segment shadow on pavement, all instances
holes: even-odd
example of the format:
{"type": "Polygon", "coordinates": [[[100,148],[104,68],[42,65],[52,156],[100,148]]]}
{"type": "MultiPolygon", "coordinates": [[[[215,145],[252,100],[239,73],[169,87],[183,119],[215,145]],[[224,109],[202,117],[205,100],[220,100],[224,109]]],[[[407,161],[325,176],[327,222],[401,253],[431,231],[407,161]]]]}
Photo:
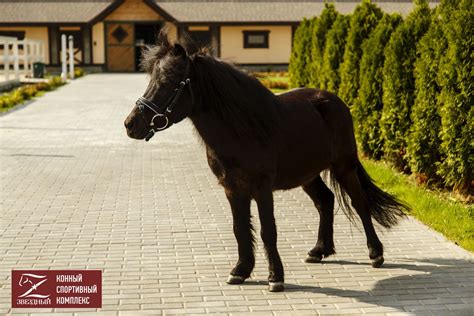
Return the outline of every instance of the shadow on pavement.
{"type": "MultiPolygon", "coordinates": [[[[406,263],[386,264],[380,269],[407,270],[406,274],[383,279],[377,282],[371,290],[358,290],[302,285],[285,283],[286,292],[307,292],[324,294],[330,296],[351,297],[358,301],[396,309],[406,312],[436,311],[438,308],[440,315],[449,312],[458,315],[472,315],[474,308],[474,265],[472,261],[460,259],[450,259],[437,258],[431,259],[412,261],[406,263]],[[466,303],[470,306],[466,310],[466,303]],[[447,307],[451,310],[441,309],[447,307]]],[[[368,263],[359,263],[348,261],[325,261],[324,264],[358,265],[371,265],[368,263]]]]}

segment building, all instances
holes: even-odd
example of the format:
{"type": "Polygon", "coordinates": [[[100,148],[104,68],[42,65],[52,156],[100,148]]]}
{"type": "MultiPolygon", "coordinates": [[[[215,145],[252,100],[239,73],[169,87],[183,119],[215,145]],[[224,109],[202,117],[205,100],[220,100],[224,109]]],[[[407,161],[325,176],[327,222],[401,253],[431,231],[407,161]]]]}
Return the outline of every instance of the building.
{"type": "MultiPolygon", "coordinates": [[[[12,36],[44,41],[46,49],[44,58],[47,64],[54,66],[60,63],[60,35],[74,35],[75,62],[85,67],[95,67],[106,71],[129,72],[138,70],[140,51],[144,45],[153,43],[157,31],[163,27],[168,27],[170,39],[179,38],[183,32],[187,32],[198,41],[211,47],[217,56],[244,65],[287,65],[291,50],[293,33],[299,22],[305,17],[310,17],[321,14],[325,3],[321,0],[308,1],[280,0],[267,1],[255,0],[240,1],[236,0],[196,0],[192,1],[168,0],[2,0],[0,4],[0,36],[12,36]]],[[[398,12],[406,15],[412,7],[411,0],[382,0],[377,3],[385,12],[398,12]]],[[[351,13],[359,2],[343,0],[335,2],[337,10],[342,13],[351,13]]]]}

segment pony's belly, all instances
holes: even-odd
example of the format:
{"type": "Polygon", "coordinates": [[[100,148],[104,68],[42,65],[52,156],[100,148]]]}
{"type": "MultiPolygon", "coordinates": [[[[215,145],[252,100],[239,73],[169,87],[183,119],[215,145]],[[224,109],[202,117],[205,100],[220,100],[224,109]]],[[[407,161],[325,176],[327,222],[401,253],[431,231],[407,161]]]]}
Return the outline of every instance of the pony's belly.
{"type": "Polygon", "coordinates": [[[313,155],[308,155],[296,160],[293,156],[293,159],[281,161],[278,165],[274,188],[276,190],[285,190],[290,189],[304,185],[310,182],[318,176],[322,170],[329,168],[330,162],[322,157],[320,157],[313,155]]]}
{"type": "Polygon", "coordinates": [[[274,186],[274,190],[287,190],[302,186],[309,183],[314,180],[318,175],[319,177],[319,172],[310,172],[312,173],[307,173],[297,176],[293,175],[295,174],[282,175],[280,179],[277,174],[277,181],[276,181],[274,186]]]}

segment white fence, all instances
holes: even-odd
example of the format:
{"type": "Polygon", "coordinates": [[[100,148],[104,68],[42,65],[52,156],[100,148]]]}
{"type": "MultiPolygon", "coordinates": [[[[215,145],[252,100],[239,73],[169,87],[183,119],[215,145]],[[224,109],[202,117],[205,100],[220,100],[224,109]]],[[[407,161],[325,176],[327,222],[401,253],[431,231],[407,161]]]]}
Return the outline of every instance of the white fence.
{"type": "Polygon", "coordinates": [[[38,62],[44,62],[44,43],[40,41],[28,40],[29,39],[19,40],[17,38],[0,36],[0,73],[5,81],[11,80],[11,77],[16,80],[20,80],[20,76],[28,77],[32,77],[33,73],[33,63],[38,62]]]}

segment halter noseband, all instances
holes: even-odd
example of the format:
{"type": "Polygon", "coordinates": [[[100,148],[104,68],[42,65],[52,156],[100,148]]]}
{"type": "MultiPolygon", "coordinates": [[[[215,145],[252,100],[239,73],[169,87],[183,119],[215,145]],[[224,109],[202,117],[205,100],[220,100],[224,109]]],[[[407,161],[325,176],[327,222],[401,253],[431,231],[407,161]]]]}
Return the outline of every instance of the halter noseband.
{"type": "Polygon", "coordinates": [[[175,89],[173,93],[168,99],[166,103],[161,107],[157,105],[153,102],[144,97],[139,97],[136,103],[141,114],[145,120],[145,108],[147,108],[156,114],[152,118],[149,124],[151,128],[145,138],[145,141],[149,141],[154,135],[158,131],[166,129],[174,123],[169,121],[168,115],[172,113],[173,108],[186,87],[188,87],[191,95],[192,100],[192,104],[194,104],[194,97],[191,85],[191,81],[189,77],[189,65],[186,78],[179,83],[179,87],[175,89]],[[160,126],[155,125],[154,120],[158,117],[164,119],[164,124],[160,126]]]}

